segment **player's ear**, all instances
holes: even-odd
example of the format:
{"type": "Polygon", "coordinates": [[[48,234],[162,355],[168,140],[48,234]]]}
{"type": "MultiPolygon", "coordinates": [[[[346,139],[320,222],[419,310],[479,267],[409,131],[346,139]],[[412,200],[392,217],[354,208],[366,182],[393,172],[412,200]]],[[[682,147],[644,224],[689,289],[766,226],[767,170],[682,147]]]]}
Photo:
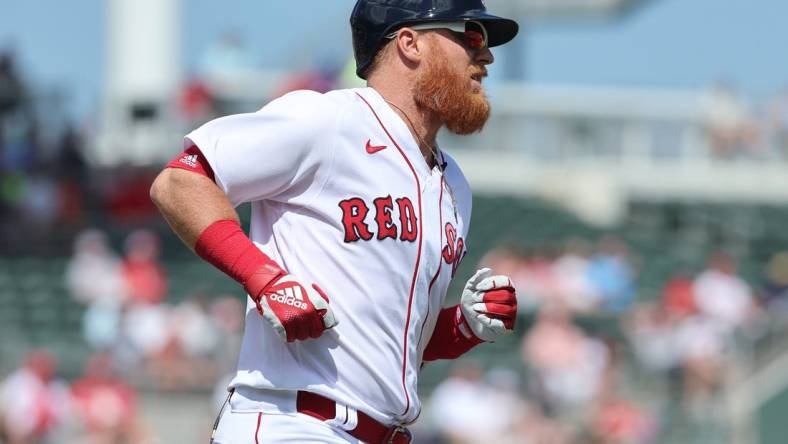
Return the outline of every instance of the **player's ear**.
{"type": "Polygon", "coordinates": [[[397,48],[400,55],[408,64],[418,64],[423,58],[425,48],[426,40],[415,31],[410,28],[406,27],[399,30],[395,39],[397,48]]]}

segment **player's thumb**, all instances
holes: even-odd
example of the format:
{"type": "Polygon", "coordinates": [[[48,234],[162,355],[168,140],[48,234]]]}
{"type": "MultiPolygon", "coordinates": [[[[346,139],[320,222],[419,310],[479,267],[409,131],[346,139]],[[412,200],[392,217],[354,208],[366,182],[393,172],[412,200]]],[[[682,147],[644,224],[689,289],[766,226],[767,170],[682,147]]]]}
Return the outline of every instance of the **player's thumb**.
{"type": "Polygon", "coordinates": [[[491,268],[482,268],[477,270],[475,274],[467,281],[465,288],[468,289],[476,289],[477,285],[491,274],[491,268]]]}
{"type": "Polygon", "coordinates": [[[313,283],[312,286],[322,299],[323,300],[313,300],[313,304],[320,315],[322,319],[324,327],[327,329],[334,328],[338,323],[329,305],[329,299],[325,292],[316,284],[313,283]]]}

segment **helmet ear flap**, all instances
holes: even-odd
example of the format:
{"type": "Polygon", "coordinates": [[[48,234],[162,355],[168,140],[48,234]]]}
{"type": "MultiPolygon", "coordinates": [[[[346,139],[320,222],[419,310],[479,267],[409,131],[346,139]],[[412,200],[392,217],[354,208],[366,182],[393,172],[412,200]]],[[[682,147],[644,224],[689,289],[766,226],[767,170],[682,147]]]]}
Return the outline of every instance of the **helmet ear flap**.
{"type": "Polygon", "coordinates": [[[368,40],[369,36],[366,28],[358,23],[353,23],[351,27],[354,45],[354,53],[357,65],[356,73],[360,78],[365,79],[366,77],[363,73],[367,70],[372,58],[372,54],[367,54],[369,46],[368,40]]]}
{"type": "Polygon", "coordinates": [[[357,24],[352,27],[352,30],[354,37],[361,41],[366,42],[368,37],[367,33],[367,29],[359,24],[357,24]]]}

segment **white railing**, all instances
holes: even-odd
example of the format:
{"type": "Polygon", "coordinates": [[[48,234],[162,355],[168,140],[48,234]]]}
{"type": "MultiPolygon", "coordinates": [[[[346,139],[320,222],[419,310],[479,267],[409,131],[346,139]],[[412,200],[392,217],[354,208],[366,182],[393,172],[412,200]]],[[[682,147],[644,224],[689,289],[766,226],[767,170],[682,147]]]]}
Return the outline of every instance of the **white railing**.
{"type": "Polygon", "coordinates": [[[524,84],[504,84],[490,87],[490,98],[493,105],[492,118],[482,133],[468,138],[445,135],[443,141],[455,149],[483,149],[516,153],[536,162],[564,161],[581,158],[587,160],[596,159],[610,162],[627,161],[691,161],[714,158],[709,133],[714,111],[708,94],[700,91],[544,86],[528,86],[524,84]]]}
{"type": "Polygon", "coordinates": [[[788,163],[782,152],[747,137],[747,132],[758,127],[750,122],[745,105],[739,105],[723,91],[684,91],[513,85],[509,84],[490,87],[493,115],[481,134],[465,137],[442,133],[439,144],[459,161],[476,190],[542,196],[562,203],[590,222],[601,224],[613,223],[620,217],[627,201],[633,199],[664,200],[704,200],[788,203],[788,163]]]}

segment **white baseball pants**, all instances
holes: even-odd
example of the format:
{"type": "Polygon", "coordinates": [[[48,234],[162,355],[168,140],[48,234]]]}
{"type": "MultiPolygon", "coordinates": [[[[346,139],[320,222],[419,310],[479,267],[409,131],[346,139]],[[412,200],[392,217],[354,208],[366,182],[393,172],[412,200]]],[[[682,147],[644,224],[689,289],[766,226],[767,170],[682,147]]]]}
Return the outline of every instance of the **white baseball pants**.
{"type": "Polygon", "coordinates": [[[226,408],[222,413],[212,443],[217,444],[276,444],[283,443],[294,444],[317,443],[340,444],[364,444],[340,429],[335,428],[315,418],[299,413],[288,414],[255,412],[232,412],[230,408],[226,408]]]}

